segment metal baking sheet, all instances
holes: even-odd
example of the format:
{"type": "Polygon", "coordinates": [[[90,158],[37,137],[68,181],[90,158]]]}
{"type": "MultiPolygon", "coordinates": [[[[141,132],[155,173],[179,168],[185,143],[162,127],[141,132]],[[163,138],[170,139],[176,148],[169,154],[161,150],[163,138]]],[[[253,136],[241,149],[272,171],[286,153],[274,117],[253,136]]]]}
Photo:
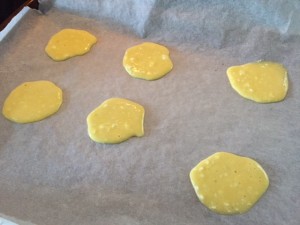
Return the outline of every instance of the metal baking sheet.
{"type": "Polygon", "coordinates": [[[9,92],[24,81],[50,80],[62,88],[64,95],[64,102],[58,113],[42,121],[29,124],[15,124],[0,116],[0,210],[1,216],[39,225],[92,224],[138,224],[215,225],[282,224],[295,225],[299,223],[300,195],[300,92],[298,86],[300,82],[300,38],[296,20],[299,1],[260,1],[240,3],[216,1],[118,1],[86,1],[85,6],[77,1],[56,1],[52,7],[47,1],[42,7],[44,14],[32,9],[12,32],[0,44],[0,105],[2,106],[9,92]],[[211,212],[200,203],[189,181],[189,171],[201,160],[218,151],[226,151],[253,158],[261,164],[270,177],[270,187],[257,204],[247,213],[234,216],[223,216],[211,212]],[[112,97],[127,98],[145,106],[145,137],[133,138],[120,144],[108,145],[92,142],[87,133],[86,117],[91,111],[105,100],[112,97]],[[272,60],[283,64],[289,72],[289,90],[285,101],[269,104],[259,104],[242,98],[231,88],[226,75],[226,69],[230,66],[258,60],[272,60]],[[174,67],[172,71],[161,79],[152,82],[130,77],[122,67],[122,58],[127,48],[146,41],[158,42],[169,48],[174,67]],[[64,28],[86,29],[98,38],[98,42],[88,54],[61,62],[54,62],[45,54],[44,49],[51,36],[64,28]]]}

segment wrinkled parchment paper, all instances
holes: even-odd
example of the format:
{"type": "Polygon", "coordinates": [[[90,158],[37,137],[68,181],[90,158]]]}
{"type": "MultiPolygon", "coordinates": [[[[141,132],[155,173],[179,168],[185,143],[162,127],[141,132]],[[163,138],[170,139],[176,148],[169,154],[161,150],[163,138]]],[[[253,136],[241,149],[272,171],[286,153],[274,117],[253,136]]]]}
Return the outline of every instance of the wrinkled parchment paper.
{"type": "Polygon", "coordinates": [[[102,0],[94,1],[79,1],[64,0],[55,2],[43,1],[41,8],[45,14],[31,10],[16,28],[0,44],[0,106],[10,91],[24,81],[49,80],[63,88],[64,102],[58,113],[42,121],[29,124],[15,124],[0,116],[0,214],[26,222],[41,225],[85,224],[90,225],[148,225],[153,224],[200,225],[220,225],[277,224],[297,225],[300,220],[300,75],[300,40],[299,13],[300,5],[298,1],[169,1],[102,0]],[[270,187],[257,204],[247,213],[234,216],[223,216],[211,212],[200,203],[189,181],[189,172],[199,161],[218,151],[226,151],[253,158],[261,164],[270,177],[270,187]],[[145,106],[145,137],[133,138],[118,145],[105,145],[91,141],[87,133],[86,116],[105,100],[112,97],[127,98],[145,106]],[[289,90],[285,101],[271,104],[259,104],[242,98],[231,88],[226,75],[226,69],[230,66],[258,60],[273,60],[283,64],[289,72],[289,90]],[[169,48],[174,67],[170,73],[161,79],[152,82],[129,77],[122,65],[122,58],[127,48],[146,41],[158,42],[169,48]],[[63,28],[85,29],[98,37],[98,42],[88,54],[61,62],[54,62],[45,54],[44,49],[50,37],[63,28]]]}

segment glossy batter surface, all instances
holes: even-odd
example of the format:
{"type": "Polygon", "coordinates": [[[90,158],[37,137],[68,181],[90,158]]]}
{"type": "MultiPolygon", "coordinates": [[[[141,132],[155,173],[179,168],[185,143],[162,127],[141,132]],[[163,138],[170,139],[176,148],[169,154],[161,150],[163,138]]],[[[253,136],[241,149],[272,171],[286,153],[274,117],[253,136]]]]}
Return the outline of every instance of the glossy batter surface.
{"type": "Polygon", "coordinates": [[[86,54],[97,41],[96,37],[91,34],[88,32],[83,30],[69,29],[64,29],[52,36],[47,45],[45,49],[45,50],[49,57],[56,61],[62,61],[70,58],[76,56],[86,54]]]}
{"type": "Polygon", "coordinates": [[[211,210],[217,213],[224,214],[238,214],[246,212],[254,205],[267,189],[269,185],[269,180],[267,175],[261,166],[255,161],[249,158],[235,155],[230,153],[222,152],[217,152],[201,162],[190,171],[190,178],[195,191],[200,201],[211,210]]]}
{"type": "Polygon", "coordinates": [[[280,64],[274,62],[262,61],[250,63],[238,66],[235,66],[228,68],[227,73],[230,83],[233,89],[239,93],[242,97],[261,103],[266,103],[282,101],[285,97],[288,90],[288,79],[287,70],[280,64]]]}
{"type": "Polygon", "coordinates": [[[169,56],[169,51],[166,47],[153,43],[148,42],[129,48],[126,52],[123,59],[123,65],[127,72],[132,76],[136,78],[139,78],[147,80],[155,80],[160,78],[164,76],[172,70],[173,66],[172,62],[169,56]]]}
{"type": "Polygon", "coordinates": [[[17,123],[28,123],[38,121],[43,119],[57,112],[60,107],[62,103],[62,90],[53,83],[49,81],[36,81],[32,82],[26,82],[20,85],[13,90],[5,100],[2,112],[5,117],[10,120],[17,123]]]}
{"type": "Polygon", "coordinates": [[[130,101],[126,99],[118,98],[112,98],[105,101],[98,107],[89,114],[87,118],[88,129],[88,133],[91,139],[96,142],[105,143],[119,143],[124,141],[134,136],[140,137],[144,135],[143,123],[144,121],[144,108],[140,105],[134,102],[130,101]]]}

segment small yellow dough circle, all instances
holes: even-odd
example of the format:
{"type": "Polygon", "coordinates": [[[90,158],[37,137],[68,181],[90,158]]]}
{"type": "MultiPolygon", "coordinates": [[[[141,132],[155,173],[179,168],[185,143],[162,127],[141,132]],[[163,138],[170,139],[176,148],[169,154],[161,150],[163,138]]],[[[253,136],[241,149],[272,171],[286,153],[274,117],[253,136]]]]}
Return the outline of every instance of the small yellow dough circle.
{"type": "Polygon", "coordinates": [[[140,137],[144,135],[144,130],[143,126],[144,118],[144,110],[143,106],[129,100],[121,98],[112,98],[105,101],[98,107],[89,114],[87,118],[88,132],[91,139],[96,142],[113,144],[122,142],[134,136],[140,137]]]}
{"type": "Polygon", "coordinates": [[[17,123],[26,123],[35,122],[44,119],[57,112],[60,107],[62,103],[62,90],[53,83],[49,81],[35,81],[31,82],[27,82],[23,83],[14,89],[5,100],[2,112],[5,117],[10,120],[17,123]]]}
{"type": "Polygon", "coordinates": [[[173,66],[172,62],[169,56],[169,50],[165,47],[161,45],[154,43],[146,42],[139,45],[134,46],[128,49],[125,53],[123,60],[123,65],[126,70],[132,77],[139,78],[147,80],[155,80],[160,78],[164,76],[172,70],[173,66]]]}
{"type": "Polygon", "coordinates": [[[86,54],[97,41],[97,38],[93,35],[88,32],[83,30],[69,29],[64,29],[52,36],[47,45],[45,49],[45,50],[49,57],[56,61],[62,61],[70,58],[75,56],[82,55],[86,54]]]}
{"type": "Polygon", "coordinates": [[[259,199],[267,189],[269,185],[269,180],[267,175],[261,166],[255,161],[249,158],[236,155],[231,153],[223,152],[217,152],[202,161],[191,170],[190,175],[191,182],[200,201],[211,210],[220,214],[238,214],[247,212],[259,199]]]}
{"type": "Polygon", "coordinates": [[[280,64],[274,62],[266,61],[257,61],[259,62],[250,63],[238,66],[233,66],[227,69],[227,75],[229,79],[231,85],[233,89],[239,93],[244,98],[252,100],[259,103],[268,103],[281,101],[285,98],[288,88],[288,79],[287,70],[280,64]]]}

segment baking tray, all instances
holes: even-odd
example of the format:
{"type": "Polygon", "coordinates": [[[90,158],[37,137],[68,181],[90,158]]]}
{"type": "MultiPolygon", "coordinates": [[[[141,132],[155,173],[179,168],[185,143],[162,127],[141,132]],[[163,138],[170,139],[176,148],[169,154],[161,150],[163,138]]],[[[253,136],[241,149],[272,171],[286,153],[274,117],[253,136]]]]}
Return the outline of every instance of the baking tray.
{"type": "Polygon", "coordinates": [[[30,223],[42,225],[63,224],[206,224],[262,224],[282,224],[295,225],[299,223],[300,169],[300,120],[299,116],[300,100],[299,84],[300,58],[299,54],[300,39],[296,28],[287,26],[285,31],[282,24],[297,12],[297,1],[288,1],[284,3],[286,7],[294,8],[289,15],[280,14],[281,2],[276,0],[271,11],[267,1],[256,1],[247,11],[249,18],[231,17],[244,9],[242,3],[233,7],[232,3],[196,1],[175,2],[143,1],[135,4],[131,1],[98,1],[98,14],[94,11],[95,5],[88,1],[93,7],[84,9],[80,2],[71,6],[72,1],[59,1],[47,10],[44,15],[32,9],[8,36],[0,43],[0,105],[2,105],[9,92],[22,82],[36,80],[50,80],[62,88],[64,95],[64,102],[58,113],[40,122],[29,124],[15,124],[0,116],[0,211],[3,216],[19,223],[30,223]],[[189,181],[189,171],[201,160],[218,151],[227,151],[252,158],[259,162],[270,177],[270,188],[256,205],[247,213],[234,216],[218,215],[208,210],[199,202],[189,181]],[[145,137],[133,138],[118,145],[107,145],[92,142],[87,134],[86,117],[96,107],[105,100],[112,97],[129,98],[145,107],[145,137]],[[285,101],[271,104],[259,104],[242,98],[231,88],[226,75],[226,70],[229,66],[241,64],[257,60],[272,60],[283,64],[289,72],[289,90],[285,101]],[[130,77],[122,67],[122,59],[126,48],[146,41],[150,41],[162,44],[169,48],[174,67],[170,73],[161,79],[151,82],[130,77]],[[98,38],[98,42],[88,54],[61,62],[54,62],[43,51],[51,35],[64,28],[86,29],[98,38]],[[107,10],[115,8],[115,14],[110,17],[107,10]],[[276,7],[276,15],[283,15],[280,20],[273,14],[276,7]],[[135,20],[143,15],[147,15],[146,19],[135,20]],[[251,12],[258,15],[251,20],[251,12]],[[220,14],[220,19],[214,18],[215,14],[220,14]],[[145,13],[133,13],[143,9],[145,13]]]}
{"type": "Polygon", "coordinates": [[[0,4],[1,11],[0,24],[0,31],[2,31],[7,25],[23,8],[27,6],[31,8],[38,9],[39,2],[37,1],[39,0],[2,0],[0,4]]]}

